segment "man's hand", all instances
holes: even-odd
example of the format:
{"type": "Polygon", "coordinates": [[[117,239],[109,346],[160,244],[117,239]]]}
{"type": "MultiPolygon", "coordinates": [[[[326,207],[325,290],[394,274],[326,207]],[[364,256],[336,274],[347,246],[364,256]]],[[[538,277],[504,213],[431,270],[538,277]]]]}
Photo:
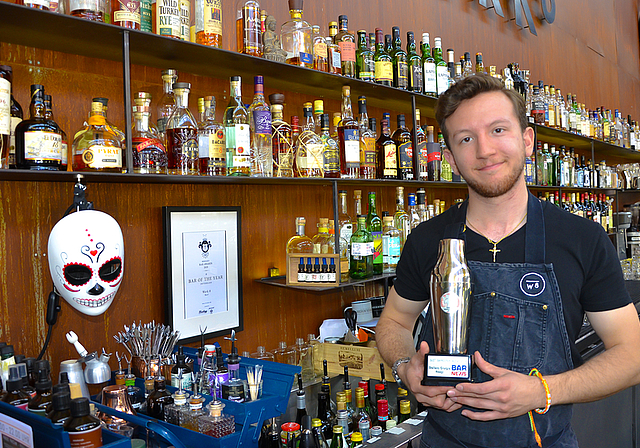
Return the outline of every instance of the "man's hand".
{"type": "Polygon", "coordinates": [[[421,384],[424,374],[424,360],[425,354],[429,353],[429,346],[425,341],[421,342],[419,350],[412,356],[411,361],[400,365],[398,369],[398,373],[407,387],[410,389],[418,401],[428,406],[451,412],[461,407],[461,405],[454,402],[447,396],[447,392],[453,389],[449,386],[422,386],[421,384]]]}
{"type": "Polygon", "coordinates": [[[474,355],[474,361],[481,371],[491,376],[494,379],[483,383],[462,383],[447,392],[447,398],[457,404],[487,410],[482,412],[476,412],[466,409],[461,414],[473,420],[486,421],[520,416],[535,408],[544,408],[546,403],[546,395],[543,385],[539,378],[518,373],[492,365],[483,359],[477,350],[474,355]]]}

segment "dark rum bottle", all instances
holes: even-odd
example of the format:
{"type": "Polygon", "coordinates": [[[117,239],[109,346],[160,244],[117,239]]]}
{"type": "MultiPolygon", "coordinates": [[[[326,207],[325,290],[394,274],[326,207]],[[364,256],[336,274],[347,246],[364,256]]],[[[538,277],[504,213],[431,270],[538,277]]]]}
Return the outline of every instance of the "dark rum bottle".
{"type": "Polygon", "coordinates": [[[198,129],[197,123],[188,107],[189,94],[191,87],[191,83],[181,82],[173,84],[173,89],[176,102],[176,108],[168,120],[166,132],[168,159],[168,170],[169,174],[185,174],[197,175],[199,166],[198,137],[197,133],[198,129]]]}
{"type": "Polygon", "coordinates": [[[395,141],[391,138],[389,129],[390,121],[390,113],[384,113],[381,123],[382,130],[381,134],[376,143],[378,164],[377,166],[378,170],[377,177],[381,179],[398,179],[396,147],[395,141]]]}

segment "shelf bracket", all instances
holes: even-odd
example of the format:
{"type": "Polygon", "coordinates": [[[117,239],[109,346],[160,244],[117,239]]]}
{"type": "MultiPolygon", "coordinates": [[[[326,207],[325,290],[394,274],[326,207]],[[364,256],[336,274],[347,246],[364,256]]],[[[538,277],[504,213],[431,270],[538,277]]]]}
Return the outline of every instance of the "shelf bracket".
{"type": "Polygon", "coordinates": [[[128,30],[122,30],[123,40],[123,95],[124,101],[125,131],[125,147],[122,149],[125,153],[124,161],[125,163],[127,173],[133,173],[133,163],[132,140],[131,132],[132,126],[131,78],[130,53],[130,34],[128,30]]]}

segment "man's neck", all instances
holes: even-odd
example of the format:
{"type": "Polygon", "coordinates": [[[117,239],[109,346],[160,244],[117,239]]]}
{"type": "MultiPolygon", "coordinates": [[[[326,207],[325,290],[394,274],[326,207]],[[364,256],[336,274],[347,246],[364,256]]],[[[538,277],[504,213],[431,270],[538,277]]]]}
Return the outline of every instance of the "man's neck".
{"type": "Polygon", "coordinates": [[[475,231],[492,240],[497,241],[514,232],[526,222],[525,216],[527,212],[528,191],[523,178],[522,182],[518,182],[510,191],[501,196],[493,198],[488,198],[481,196],[471,189],[469,191],[469,200],[467,212],[467,222],[475,231]]]}

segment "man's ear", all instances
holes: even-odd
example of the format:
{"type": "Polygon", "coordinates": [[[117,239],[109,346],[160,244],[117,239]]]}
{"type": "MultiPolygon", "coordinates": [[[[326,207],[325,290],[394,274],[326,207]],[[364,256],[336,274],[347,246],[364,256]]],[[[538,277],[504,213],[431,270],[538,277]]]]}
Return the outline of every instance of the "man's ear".
{"type": "Polygon", "coordinates": [[[461,175],[458,169],[456,164],[455,159],[449,148],[445,148],[443,152],[443,155],[451,167],[453,172],[457,175],[461,175]]]}
{"type": "Polygon", "coordinates": [[[528,126],[523,133],[523,138],[525,145],[525,151],[526,157],[531,157],[533,153],[535,144],[535,133],[532,127],[528,126]]]}

